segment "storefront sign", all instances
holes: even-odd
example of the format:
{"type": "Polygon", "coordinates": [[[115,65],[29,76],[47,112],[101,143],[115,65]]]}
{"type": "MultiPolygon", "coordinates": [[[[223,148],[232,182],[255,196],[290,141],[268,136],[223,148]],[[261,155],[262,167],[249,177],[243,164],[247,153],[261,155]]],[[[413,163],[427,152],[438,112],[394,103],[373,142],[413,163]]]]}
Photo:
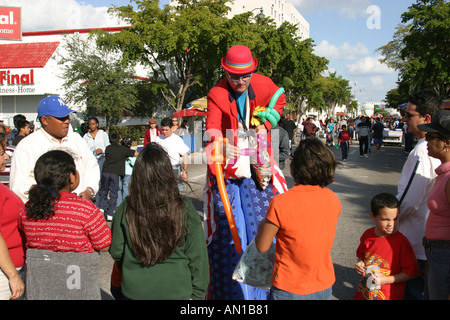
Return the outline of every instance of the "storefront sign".
{"type": "Polygon", "coordinates": [[[0,7],[0,39],[13,40],[21,40],[22,36],[21,19],[21,7],[0,7]]]}
{"type": "Polygon", "coordinates": [[[32,94],[36,94],[34,75],[34,69],[30,69],[30,70],[19,73],[13,70],[0,70],[0,95],[11,95],[32,94]]]}

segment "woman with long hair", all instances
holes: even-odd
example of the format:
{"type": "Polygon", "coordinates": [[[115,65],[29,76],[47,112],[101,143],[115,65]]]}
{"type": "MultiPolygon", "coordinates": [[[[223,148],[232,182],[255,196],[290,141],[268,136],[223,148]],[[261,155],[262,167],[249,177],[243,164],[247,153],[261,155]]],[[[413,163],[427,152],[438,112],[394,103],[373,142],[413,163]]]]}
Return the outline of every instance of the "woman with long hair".
{"type": "Polygon", "coordinates": [[[112,226],[112,235],[113,239],[110,252],[122,274],[121,283],[121,294],[128,299],[161,299],[165,300],[204,299],[209,281],[209,266],[205,239],[200,218],[191,201],[181,196],[177,185],[178,181],[173,172],[169,157],[165,151],[158,145],[154,143],[148,143],[140,153],[135,163],[129,186],[129,194],[117,209],[114,215],[112,226]]]}

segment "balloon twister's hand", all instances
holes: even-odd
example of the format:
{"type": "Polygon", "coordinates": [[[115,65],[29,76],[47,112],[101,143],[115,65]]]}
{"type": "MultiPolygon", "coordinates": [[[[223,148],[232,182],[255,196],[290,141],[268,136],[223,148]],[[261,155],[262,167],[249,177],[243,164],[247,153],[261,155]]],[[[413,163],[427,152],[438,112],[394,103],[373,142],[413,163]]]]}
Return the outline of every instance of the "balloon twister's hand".
{"type": "Polygon", "coordinates": [[[228,158],[232,158],[236,157],[240,155],[240,150],[237,146],[233,146],[233,145],[226,143],[228,144],[223,144],[223,154],[228,158]]]}

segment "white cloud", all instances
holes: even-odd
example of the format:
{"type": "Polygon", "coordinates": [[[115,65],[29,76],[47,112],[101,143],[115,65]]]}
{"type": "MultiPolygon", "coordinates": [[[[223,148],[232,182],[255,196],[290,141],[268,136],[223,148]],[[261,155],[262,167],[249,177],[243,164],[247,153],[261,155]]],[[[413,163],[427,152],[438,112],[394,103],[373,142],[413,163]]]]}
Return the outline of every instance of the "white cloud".
{"type": "Polygon", "coordinates": [[[353,46],[346,42],[339,47],[330,43],[326,40],[323,40],[319,45],[315,47],[314,52],[316,55],[324,57],[328,59],[345,60],[355,60],[359,57],[364,56],[370,54],[369,50],[364,44],[359,42],[353,46]]]}
{"type": "Polygon", "coordinates": [[[383,77],[379,76],[374,76],[376,77],[371,77],[370,79],[371,85],[375,87],[379,87],[384,85],[384,81],[383,77]]]}
{"type": "Polygon", "coordinates": [[[117,18],[113,17],[107,13],[108,7],[94,7],[90,5],[83,5],[74,0],[0,0],[0,6],[13,6],[22,8],[22,32],[54,30],[63,29],[95,28],[102,27],[111,27],[120,25],[117,18]]]}
{"type": "Polygon", "coordinates": [[[351,75],[373,75],[388,74],[392,74],[396,71],[390,68],[386,65],[379,62],[380,56],[376,57],[365,57],[359,60],[354,63],[346,65],[346,72],[351,75]]]}
{"type": "Polygon", "coordinates": [[[373,0],[314,0],[316,1],[308,0],[289,0],[297,9],[300,13],[304,14],[308,14],[314,11],[327,9],[328,10],[335,10],[342,17],[346,18],[353,19],[359,16],[366,16],[367,14],[366,10],[369,6],[373,4],[373,0]]]}

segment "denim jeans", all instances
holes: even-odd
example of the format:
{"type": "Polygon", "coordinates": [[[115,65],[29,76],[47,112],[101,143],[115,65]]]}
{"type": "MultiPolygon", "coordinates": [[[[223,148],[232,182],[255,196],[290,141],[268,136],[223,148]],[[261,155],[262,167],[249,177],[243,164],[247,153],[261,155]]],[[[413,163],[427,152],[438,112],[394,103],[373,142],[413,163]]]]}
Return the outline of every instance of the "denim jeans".
{"type": "Polygon", "coordinates": [[[116,206],[119,206],[122,201],[128,196],[129,191],[128,184],[129,186],[129,181],[131,177],[131,175],[126,175],[122,177],[120,177],[119,185],[119,189],[117,202],[116,206]]]}
{"type": "Polygon", "coordinates": [[[348,147],[348,142],[341,142],[340,147],[341,147],[342,159],[342,160],[347,159],[348,155],[349,147],[348,149],[349,145],[348,147]]]}
{"type": "Polygon", "coordinates": [[[405,296],[404,300],[424,300],[425,276],[426,262],[427,264],[426,260],[421,260],[417,260],[419,267],[420,273],[421,275],[407,281],[405,289],[405,296]]]}
{"type": "Polygon", "coordinates": [[[271,300],[331,300],[332,298],[332,287],[329,288],[325,290],[305,295],[300,295],[281,290],[273,286],[272,285],[270,293],[271,297],[271,300]]]}
{"type": "Polygon", "coordinates": [[[113,216],[116,207],[119,189],[119,184],[120,176],[116,174],[109,173],[103,172],[101,178],[100,189],[98,193],[98,199],[97,206],[105,211],[105,215],[109,216],[113,216]]]}
{"type": "Polygon", "coordinates": [[[431,300],[448,300],[450,293],[450,249],[446,249],[426,248],[425,251],[427,258],[427,268],[425,292],[425,297],[431,300]]]}

